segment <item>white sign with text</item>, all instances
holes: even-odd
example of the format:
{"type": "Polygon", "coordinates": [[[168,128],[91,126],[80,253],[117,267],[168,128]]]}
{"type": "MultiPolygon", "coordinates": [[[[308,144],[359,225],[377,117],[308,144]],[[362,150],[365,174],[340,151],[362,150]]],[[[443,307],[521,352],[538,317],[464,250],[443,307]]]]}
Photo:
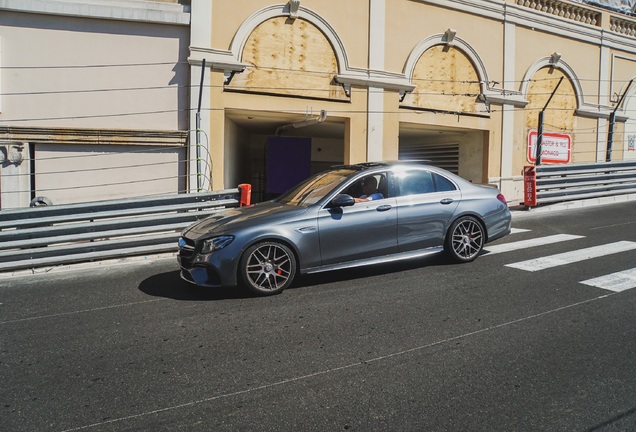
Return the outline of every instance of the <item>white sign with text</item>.
{"type": "MultiPolygon", "coordinates": [[[[568,164],[571,160],[571,146],[572,140],[571,135],[562,133],[548,132],[543,132],[541,158],[541,162],[545,163],[560,164],[568,164]]],[[[537,130],[531,130],[528,135],[528,151],[527,158],[530,163],[536,163],[536,150],[538,134],[537,130]]]]}

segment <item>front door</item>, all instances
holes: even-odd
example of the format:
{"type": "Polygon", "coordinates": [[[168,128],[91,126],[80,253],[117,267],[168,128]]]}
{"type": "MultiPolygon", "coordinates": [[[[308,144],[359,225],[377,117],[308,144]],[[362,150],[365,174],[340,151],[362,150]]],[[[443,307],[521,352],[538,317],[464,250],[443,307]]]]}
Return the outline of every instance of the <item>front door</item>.
{"type": "Polygon", "coordinates": [[[397,252],[397,223],[396,198],[385,198],[377,200],[357,203],[350,207],[320,210],[318,220],[321,256],[323,265],[334,264],[385,255],[397,252]]]}

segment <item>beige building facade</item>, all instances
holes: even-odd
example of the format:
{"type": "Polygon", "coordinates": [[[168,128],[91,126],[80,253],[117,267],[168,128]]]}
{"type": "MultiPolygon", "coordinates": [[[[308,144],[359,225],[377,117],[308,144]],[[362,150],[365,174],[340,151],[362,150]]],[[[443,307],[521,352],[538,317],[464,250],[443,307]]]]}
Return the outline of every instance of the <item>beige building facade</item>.
{"type": "Polygon", "coordinates": [[[554,0],[299,0],[278,3],[265,0],[243,0],[239,3],[225,0],[192,0],[190,61],[193,81],[204,77],[201,129],[206,137],[196,143],[209,164],[209,187],[217,190],[251,182],[257,198],[267,196],[267,180],[277,168],[270,145],[279,138],[311,139],[310,165],[313,172],[333,164],[411,158],[426,158],[476,183],[497,184],[511,202],[522,198],[522,168],[532,163],[539,112],[544,111],[544,159],[554,163],[578,163],[606,161],[610,113],[616,110],[611,160],[636,159],[633,143],[636,130],[636,86],[629,83],[636,75],[636,20],[616,12],[575,2],[554,0]]]}

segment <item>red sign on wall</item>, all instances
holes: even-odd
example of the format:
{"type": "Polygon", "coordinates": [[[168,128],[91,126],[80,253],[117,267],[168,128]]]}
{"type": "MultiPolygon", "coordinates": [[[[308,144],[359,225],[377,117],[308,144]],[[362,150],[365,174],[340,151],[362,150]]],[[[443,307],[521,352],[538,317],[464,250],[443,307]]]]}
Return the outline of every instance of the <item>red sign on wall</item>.
{"type": "MultiPolygon", "coordinates": [[[[549,132],[543,132],[541,159],[541,163],[562,164],[568,164],[571,160],[571,146],[572,140],[569,134],[549,132]]],[[[537,130],[531,130],[528,135],[528,149],[527,160],[531,163],[536,163],[536,149],[538,134],[537,130]]]]}

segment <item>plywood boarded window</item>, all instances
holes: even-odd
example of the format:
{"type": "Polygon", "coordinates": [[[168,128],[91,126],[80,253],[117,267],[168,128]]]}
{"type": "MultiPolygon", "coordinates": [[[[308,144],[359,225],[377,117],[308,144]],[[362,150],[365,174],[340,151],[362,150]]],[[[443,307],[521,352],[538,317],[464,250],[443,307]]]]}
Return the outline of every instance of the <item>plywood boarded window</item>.
{"type": "Polygon", "coordinates": [[[545,67],[535,73],[528,84],[527,97],[528,103],[525,108],[525,118],[526,136],[529,131],[538,129],[538,115],[545,106],[561,77],[565,77],[544,112],[544,122],[543,129],[547,132],[560,132],[572,135],[572,161],[596,160],[596,139],[592,130],[587,138],[582,137],[581,142],[575,146],[576,139],[574,134],[576,127],[576,118],[575,113],[578,104],[575,89],[568,77],[560,69],[545,67]]]}
{"type": "Polygon", "coordinates": [[[443,45],[436,45],[425,51],[417,62],[413,72],[412,82],[416,86],[412,93],[407,95],[402,105],[417,108],[462,113],[479,113],[483,105],[477,102],[477,96],[481,93],[478,74],[473,64],[467,55],[461,50],[454,47],[447,47],[443,45]]]}
{"type": "Polygon", "coordinates": [[[241,61],[251,65],[242,73],[236,74],[226,89],[240,91],[280,95],[290,95],[311,98],[349,100],[341,86],[335,83],[334,78],[338,71],[337,59],[331,44],[322,32],[314,24],[302,19],[297,19],[292,22],[285,17],[276,17],[263,22],[250,34],[243,49],[241,61]]]}

